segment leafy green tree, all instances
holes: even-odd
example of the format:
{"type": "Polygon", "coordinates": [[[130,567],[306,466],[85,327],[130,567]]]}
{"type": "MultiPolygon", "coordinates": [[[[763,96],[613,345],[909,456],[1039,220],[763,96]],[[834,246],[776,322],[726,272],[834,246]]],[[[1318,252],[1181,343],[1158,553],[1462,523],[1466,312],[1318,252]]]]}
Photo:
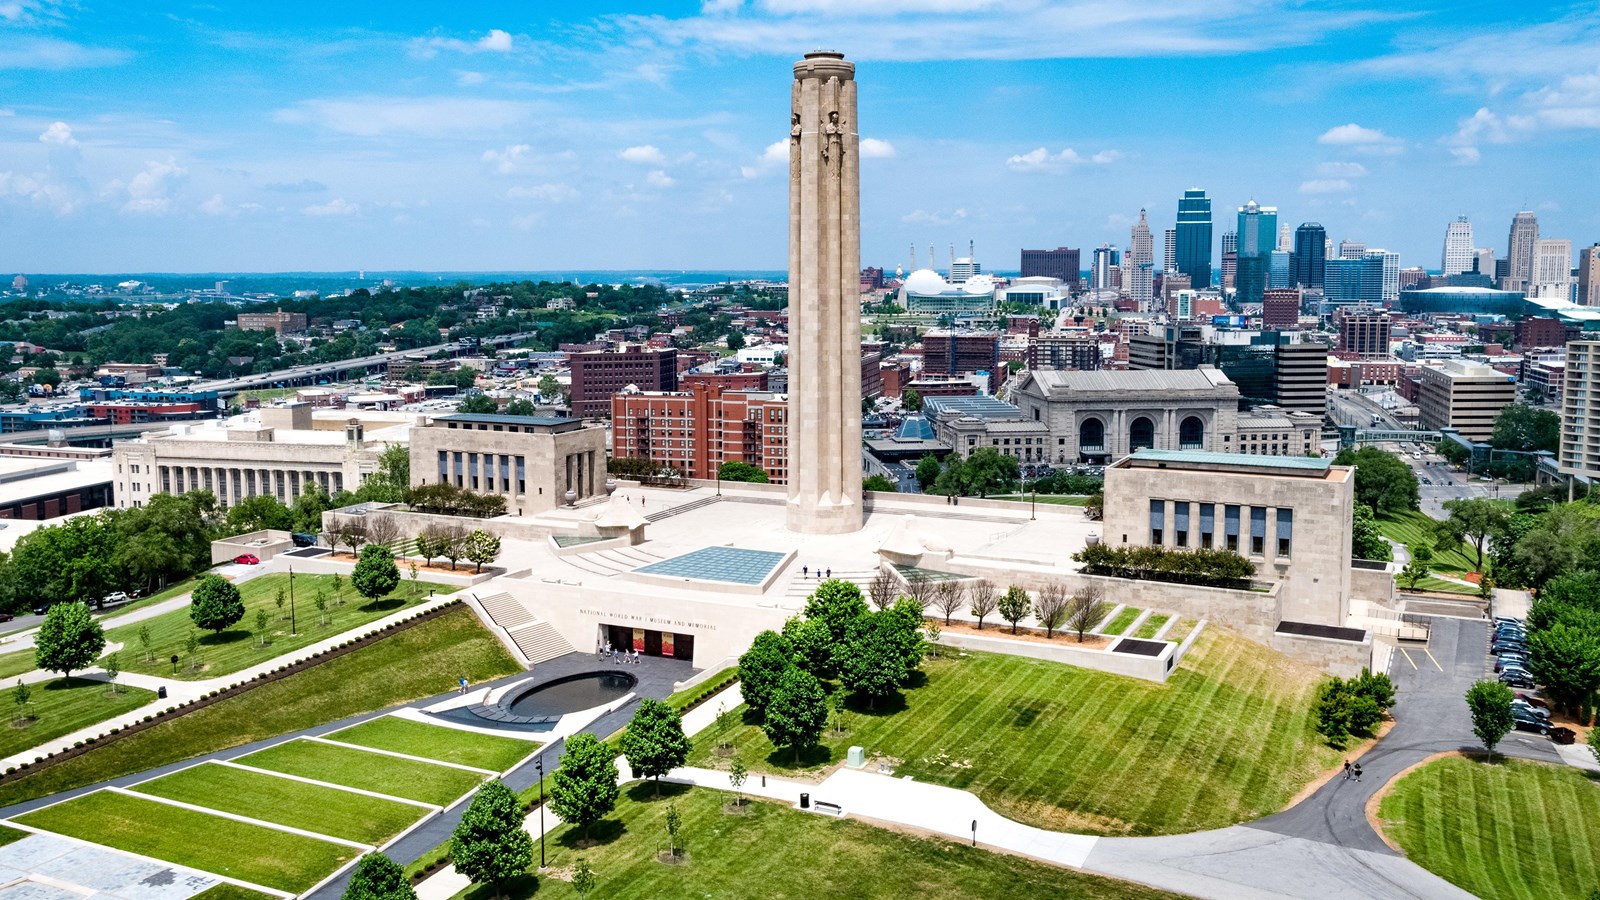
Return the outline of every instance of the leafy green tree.
{"type": "Polygon", "coordinates": [[[768,630],[757,635],[750,648],[739,659],[738,669],[742,696],[747,706],[758,715],[764,715],[768,703],[787,669],[793,666],[792,648],[787,640],[779,633],[768,630]]]}
{"type": "Polygon", "coordinates": [[[998,601],[997,610],[1002,618],[1010,623],[1012,627],[1012,634],[1016,633],[1018,623],[1029,614],[1032,605],[1026,590],[1017,585],[1011,585],[998,601]]]}
{"type": "Polygon", "coordinates": [[[1410,467],[1396,456],[1377,447],[1342,450],[1335,459],[1336,465],[1356,467],[1354,488],[1357,501],[1369,507],[1376,516],[1387,512],[1399,513],[1418,508],[1419,502],[1418,480],[1410,467]]]}
{"type": "Polygon", "coordinates": [[[580,827],[586,838],[593,824],[611,812],[619,795],[613,752],[592,733],[580,733],[568,739],[558,767],[552,776],[551,810],[564,821],[580,827]]]}
{"type": "Polygon", "coordinates": [[[1557,621],[1545,628],[1530,631],[1528,638],[1529,654],[1529,671],[1559,708],[1576,711],[1580,703],[1600,689],[1600,632],[1571,625],[1563,621],[1557,621]]]}
{"type": "Polygon", "coordinates": [[[164,493],[153,495],[144,507],[122,511],[115,521],[119,541],[114,562],[116,566],[134,580],[149,587],[158,588],[210,566],[210,543],[214,536],[210,520],[215,516],[215,497],[208,491],[192,491],[179,496],[164,493]]]}
{"type": "Polygon", "coordinates": [[[915,390],[906,390],[902,395],[902,406],[908,412],[920,412],[922,409],[922,398],[919,392],[915,390]]]}
{"type": "Polygon", "coordinates": [[[682,824],[682,817],[675,805],[669,803],[665,817],[665,823],[668,833],[670,854],[674,857],[678,856],[677,840],[682,824]]]}
{"type": "Polygon", "coordinates": [[[922,457],[917,464],[915,472],[921,490],[926,493],[933,488],[942,470],[942,466],[939,460],[931,454],[922,457]]]}
{"type": "Polygon", "coordinates": [[[730,329],[726,335],[726,343],[729,350],[735,352],[742,349],[747,345],[743,334],[736,330],[730,329]]]}
{"type": "Polygon", "coordinates": [[[503,414],[511,416],[535,416],[537,412],[535,404],[527,398],[517,398],[510,401],[503,410],[503,414]]]}
{"type": "Polygon", "coordinates": [[[770,483],[770,477],[764,469],[751,464],[739,461],[729,461],[721,464],[718,477],[722,481],[732,482],[765,484],[770,483]]]}
{"type": "Polygon", "coordinates": [[[316,535],[322,531],[322,514],[326,511],[334,508],[332,499],[327,490],[318,482],[311,481],[303,485],[301,493],[296,499],[292,508],[294,516],[295,531],[316,535]]]}
{"type": "MultiPolygon", "coordinates": [[[[916,635],[916,621],[902,611],[893,608],[885,611],[864,614],[851,622],[845,638],[834,650],[841,684],[852,693],[867,699],[869,707],[875,708],[878,700],[892,696],[907,682],[914,661],[910,655],[911,636],[916,635]]],[[[917,640],[915,651],[920,658],[921,646],[917,640]]]]}
{"type": "Polygon", "coordinates": [[[186,657],[191,670],[197,669],[199,665],[199,649],[201,642],[199,634],[195,629],[191,628],[185,638],[184,645],[186,657]]]}
{"type": "Polygon", "coordinates": [[[1514,726],[1512,711],[1513,692],[1508,686],[1498,681],[1480,680],[1472,685],[1466,693],[1465,698],[1471,716],[1473,731],[1491,755],[1496,745],[1514,726]]]}
{"type": "Polygon", "coordinates": [[[866,477],[863,481],[863,489],[867,491],[886,492],[897,492],[898,489],[896,483],[885,476],[874,474],[866,477]]]}
{"type": "Polygon", "coordinates": [[[375,545],[369,545],[362,548],[359,559],[350,577],[351,584],[362,595],[372,601],[389,595],[398,587],[400,579],[399,571],[387,548],[375,545]]]}
{"type": "Polygon", "coordinates": [[[1591,753],[1595,758],[1597,762],[1600,762],[1600,727],[1591,727],[1589,731],[1587,742],[1591,753]]]}
{"type": "Polygon", "coordinates": [[[1388,562],[1393,559],[1392,547],[1384,537],[1370,508],[1362,504],[1355,504],[1352,515],[1352,554],[1353,558],[1388,562]]]}
{"type": "Polygon", "coordinates": [[[1503,409],[1496,419],[1490,441],[1495,448],[1527,452],[1542,451],[1556,452],[1559,446],[1560,432],[1560,416],[1554,411],[1539,409],[1519,403],[1513,403],[1503,409]]]}
{"type": "Polygon", "coordinates": [[[501,541],[499,537],[481,529],[475,529],[466,540],[464,548],[464,553],[467,560],[475,563],[475,572],[480,572],[483,565],[494,563],[501,551],[501,541]]]}
{"type": "Polygon", "coordinates": [[[844,639],[851,624],[860,617],[868,613],[868,606],[858,586],[851,581],[840,579],[828,579],[821,582],[807,598],[804,614],[808,620],[819,620],[825,624],[833,641],[840,641],[844,639]]]}
{"type": "Polygon", "coordinates": [[[341,900],[416,900],[416,894],[402,867],[383,853],[375,851],[364,856],[353,872],[341,900]]]}
{"type": "Polygon", "coordinates": [[[296,514],[274,496],[263,494],[242,499],[228,509],[223,531],[230,535],[244,534],[267,529],[287,531],[293,530],[297,524],[296,514]]]}
{"type": "Polygon", "coordinates": [[[1484,559],[1487,542],[1502,527],[1507,514],[1503,504],[1487,498],[1459,498],[1446,501],[1442,506],[1449,517],[1435,524],[1436,533],[1443,549],[1453,548],[1463,541],[1473,546],[1476,558],[1475,571],[1484,572],[1484,559]]]}
{"type": "Polygon", "coordinates": [[[620,748],[631,768],[641,775],[656,780],[655,795],[659,797],[659,780],[661,776],[686,763],[691,747],[690,742],[684,733],[680,716],[672,707],[662,701],[647,698],[640,703],[619,741],[620,748]]]}
{"type": "Polygon", "coordinates": [[[817,745],[826,724],[827,714],[826,698],[821,682],[811,674],[791,665],[786,671],[774,690],[766,708],[762,729],[774,746],[791,748],[797,764],[801,752],[817,745]]]}
{"type": "Polygon", "coordinates": [[[789,643],[794,663],[820,679],[835,678],[836,672],[834,661],[834,642],[825,622],[815,619],[805,619],[795,615],[786,620],[781,636],[789,643]]]}
{"type": "Polygon", "coordinates": [[[121,672],[120,663],[120,650],[106,656],[102,666],[107,678],[109,688],[108,693],[115,694],[121,692],[116,682],[121,672]]]}
{"type": "Polygon", "coordinates": [[[28,711],[28,707],[31,701],[32,692],[30,687],[19,678],[12,693],[14,708],[12,721],[14,725],[21,725],[27,722],[30,718],[28,711]]]}
{"type": "Polygon", "coordinates": [[[498,779],[492,779],[480,787],[453,833],[450,845],[450,854],[455,870],[477,884],[488,883],[493,885],[497,896],[501,895],[506,881],[527,871],[533,860],[532,838],[523,826],[524,814],[515,794],[498,779]]]}
{"type": "Polygon", "coordinates": [[[561,386],[558,380],[551,374],[544,374],[537,383],[537,391],[540,398],[548,402],[557,400],[561,395],[561,386]]]}
{"type": "Polygon", "coordinates": [[[100,599],[115,589],[128,574],[118,560],[123,538],[117,526],[118,519],[129,510],[103,510],[95,514],[74,516],[59,525],[42,527],[20,537],[12,553],[9,569],[14,573],[16,594],[47,605],[100,599]]]}
{"type": "Polygon", "coordinates": [[[1433,554],[1429,546],[1423,544],[1407,545],[1410,559],[1400,573],[1400,578],[1408,590],[1415,591],[1419,582],[1429,576],[1433,554]]]}
{"type": "MultiPolygon", "coordinates": [[[[1595,566],[1593,561],[1600,560],[1600,532],[1589,512],[1590,505],[1586,503],[1569,503],[1556,506],[1541,516],[1534,517],[1514,516],[1507,535],[1515,540],[1509,565],[1502,568],[1500,559],[1496,559],[1495,571],[1505,584],[1518,583],[1539,590],[1555,576],[1595,566]],[[1507,582],[1507,574],[1514,580],[1507,582]]],[[[1499,556],[1501,537],[1497,535],[1495,556],[1499,556]]]]}
{"type": "Polygon", "coordinates": [[[391,444],[380,454],[377,471],[367,477],[356,490],[354,499],[359,502],[399,503],[405,500],[410,487],[409,449],[404,444],[391,444]]]}
{"type": "Polygon", "coordinates": [[[267,641],[268,627],[271,617],[265,608],[258,608],[255,617],[256,629],[261,647],[267,646],[267,641]]]}
{"type": "Polygon", "coordinates": [[[592,868],[584,857],[579,857],[576,862],[571,881],[574,891],[582,897],[588,896],[596,888],[596,877],[592,868]]]}
{"type": "Polygon", "coordinates": [[[461,401],[457,407],[457,412],[472,414],[496,414],[500,411],[497,401],[485,394],[477,393],[461,401]]]}
{"type": "Polygon", "coordinates": [[[106,643],[101,625],[93,618],[87,605],[82,603],[59,603],[50,607],[35,637],[35,661],[38,668],[59,673],[66,677],[74,670],[87,668],[101,655],[106,643]]]}
{"type": "Polygon", "coordinates": [[[736,758],[730,762],[729,773],[729,781],[736,794],[736,805],[743,805],[742,787],[746,782],[748,775],[748,769],[741,759],[736,758]]]}
{"type": "Polygon", "coordinates": [[[151,662],[154,660],[153,649],[153,638],[148,624],[142,624],[138,630],[136,638],[140,648],[142,659],[147,662],[151,662]]]}
{"type": "Polygon", "coordinates": [[[190,617],[196,626],[217,633],[241,621],[246,613],[238,587],[231,582],[217,575],[211,574],[202,577],[192,593],[190,617]]]}

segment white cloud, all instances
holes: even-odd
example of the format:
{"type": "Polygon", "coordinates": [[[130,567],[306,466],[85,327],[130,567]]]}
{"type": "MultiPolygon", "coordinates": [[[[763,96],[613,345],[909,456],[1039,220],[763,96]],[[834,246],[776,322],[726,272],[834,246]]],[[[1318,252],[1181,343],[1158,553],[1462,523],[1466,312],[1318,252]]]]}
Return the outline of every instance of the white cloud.
{"type": "Polygon", "coordinates": [[[73,136],[71,128],[65,122],[57,121],[46,128],[39,136],[39,141],[48,144],[54,144],[71,147],[77,146],[78,142],[73,136]]]}
{"type": "Polygon", "coordinates": [[[1358,162],[1349,162],[1335,161],[1333,162],[1324,162],[1318,165],[1317,174],[1324,177],[1339,178],[1361,177],[1367,174],[1367,168],[1358,162]]]}
{"type": "Polygon", "coordinates": [[[701,7],[701,13],[707,15],[716,15],[734,12],[740,9],[743,4],[743,0],[703,0],[701,7]]]}
{"type": "Polygon", "coordinates": [[[0,171],[0,198],[13,197],[50,210],[60,216],[66,216],[76,211],[84,201],[84,193],[75,183],[55,177],[49,173],[19,174],[8,171],[0,171]]]}
{"type": "Polygon", "coordinates": [[[529,105],[520,102],[479,98],[442,96],[410,98],[400,97],[361,96],[341,99],[312,99],[273,113],[274,121],[283,124],[317,127],[333,132],[361,137],[377,137],[403,133],[415,137],[454,137],[502,129],[524,121],[531,111],[529,105]]]}
{"type": "Polygon", "coordinates": [[[501,29],[492,29],[484,36],[474,41],[439,36],[428,38],[415,38],[408,43],[408,51],[414,58],[429,59],[438,56],[440,52],[448,52],[468,54],[480,52],[492,52],[503,53],[510,52],[514,47],[514,40],[511,34],[501,29]]]}
{"type": "Polygon", "coordinates": [[[480,159],[488,164],[499,174],[511,174],[517,171],[530,161],[531,147],[525,144],[507,145],[503,150],[485,150],[480,159]]]}
{"type": "Polygon", "coordinates": [[[1299,187],[1299,192],[1303,194],[1319,194],[1342,193],[1350,192],[1353,188],[1352,184],[1346,179],[1315,179],[1302,182],[1299,187]]]}
{"type": "Polygon", "coordinates": [[[0,69],[57,70],[114,66],[127,62],[133,55],[125,50],[88,46],[54,38],[36,38],[10,39],[0,42],[0,69]]]}
{"type": "Polygon", "coordinates": [[[629,162],[652,165],[663,165],[666,161],[664,154],[656,147],[652,145],[640,145],[626,148],[618,154],[619,158],[629,162]]]}
{"type": "Polygon", "coordinates": [[[188,170],[177,164],[173,157],[163,161],[148,161],[145,169],[134,176],[126,187],[128,198],[122,207],[123,211],[142,214],[164,213],[170,208],[173,194],[188,175],[188,170]]]}
{"type": "Polygon", "coordinates": [[[859,142],[860,155],[864,158],[889,158],[895,156],[895,149],[889,141],[873,138],[862,138],[859,142]]]}
{"type": "Polygon", "coordinates": [[[214,194],[212,197],[200,204],[197,208],[201,213],[211,216],[221,216],[236,215],[237,211],[226,202],[221,194],[214,194]]]}
{"type": "Polygon", "coordinates": [[[1102,165],[1113,162],[1121,157],[1120,151],[1112,150],[1103,150],[1086,159],[1069,146],[1052,155],[1045,147],[1040,147],[1026,153],[1012,156],[1006,160],[1007,167],[1016,172],[1059,172],[1087,163],[1102,165]]]}
{"type": "Polygon", "coordinates": [[[964,208],[957,208],[948,213],[926,210],[919,208],[901,216],[901,222],[911,224],[948,225],[967,219],[967,213],[964,208]]]}
{"type": "Polygon", "coordinates": [[[470,87],[482,85],[487,81],[488,77],[485,73],[473,71],[457,71],[456,81],[457,85],[465,87],[470,87]]]}
{"type": "Polygon", "coordinates": [[[750,179],[759,178],[787,164],[789,159],[790,145],[789,140],[778,140],[768,145],[753,165],[740,166],[740,172],[743,178],[750,179]]]}
{"type": "Polygon", "coordinates": [[[1367,128],[1355,123],[1350,123],[1331,128],[1318,138],[1318,143],[1326,145],[1349,146],[1390,143],[1394,140],[1380,130],[1367,128]]]}
{"type": "Polygon", "coordinates": [[[560,183],[546,183],[529,186],[514,186],[506,191],[506,196],[511,199],[527,199],[550,203],[566,202],[577,199],[580,195],[576,189],[568,185],[560,183]]]}
{"type": "Polygon", "coordinates": [[[359,215],[360,211],[359,205],[345,201],[341,196],[327,203],[306,206],[301,210],[305,215],[317,217],[338,217],[359,215]]]}
{"type": "Polygon", "coordinates": [[[327,190],[327,185],[311,179],[303,178],[293,182],[268,182],[262,186],[264,190],[283,193],[313,193],[327,190]]]}
{"type": "Polygon", "coordinates": [[[1463,165],[1473,165],[1478,163],[1481,158],[1481,154],[1478,148],[1473,146],[1458,147],[1450,148],[1451,154],[1463,165]]]}
{"type": "Polygon", "coordinates": [[[1122,152],[1115,150],[1105,150],[1094,154],[1091,158],[1091,162],[1098,164],[1108,164],[1122,158],[1122,152]]]}
{"type": "Polygon", "coordinates": [[[657,169],[649,172],[646,179],[649,184],[655,187],[664,189],[673,186],[677,181],[668,175],[665,171],[657,169]]]}
{"type": "Polygon", "coordinates": [[[513,47],[513,38],[508,32],[498,29],[492,29],[487,35],[477,41],[476,47],[481,50],[493,52],[509,52],[513,47]]]}

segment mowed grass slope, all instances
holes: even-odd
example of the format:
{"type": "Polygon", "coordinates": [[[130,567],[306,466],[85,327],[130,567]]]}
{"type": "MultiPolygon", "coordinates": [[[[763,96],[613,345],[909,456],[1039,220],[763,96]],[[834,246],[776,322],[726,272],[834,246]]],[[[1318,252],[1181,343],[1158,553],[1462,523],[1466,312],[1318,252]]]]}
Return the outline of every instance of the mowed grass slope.
{"type": "MultiPolygon", "coordinates": [[[[1457,547],[1440,550],[1435,546],[1436,537],[1433,532],[1434,519],[1416,509],[1402,513],[1385,513],[1377,518],[1378,527],[1385,537],[1402,545],[1414,545],[1425,544],[1434,550],[1434,558],[1430,565],[1433,570],[1457,575],[1475,570],[1476,554],[1471,545],[1461,542],[1457,547]]],[[[1485,556],[1487,561],[1487,546],[1485,556]]]]}
{"type": "Polygon", "coordinates": [[[100,680],[59,679],[29,685],[30,697],[28,711],[31,718],[27,725],[19,726],[14,721],[17,708],[14,699],[15,686],[6,690],[0,704],[11,718],[9,727],[0,724],[0,757],[7,757],[143,706],[156,698],[154,691],[121,686],[115,694],[108,693],[108,685],[100,680]]]}
{"type": "MultiPolygon", "coordinates": [[[[615,813],[592,830],[601,845],[578,851],[579,830],[563,825],[547,841],[551,867],[571,867],[581,855],[596,873],[596,889],[590,897],[701,900],[706,897],[781,900],[991,900],[995,898],[1072,898],[1084,900],[1175,900],[1176,894],[1056,867],[937,838],[917,837],[848,820],[837,820],[762,801],[748,801],[741,816],[723,812],[732,795],[716,791],[663,784],[661,800],[650,800],[654,786],[640,784],[626,789],[615,813]],[[676,806],[683,819],[679,842],[686,861],[678,866],[656,862],[656,850],[666,850],[665,816],[669,803],[676,806]]],[[[536,893],[529,877],[507,893],[508,898],[576,898],[570,883],[546,876],[538,881],[536,893]]],[[[495,891],[487,885],[460,896],[488,900],[495,891]]]]}
{"type": "Polygon", "coordinates": [[[186,650],[186,640],[195,629],[188,605],[146,620],[109,629],[106,634],[107,643],[121,643],[125,646],[119,658],[126,671],[184,679],[209,678],[235,672],[427,601],[429,589],[443,586],[421,581],[415,587],[404,576],[394,592],[371,602],[357,593],[345,577],[342,589],[343,605],[337,607],[332,575],[297,575],[294,580],[293,624],[289,602],[281,609],[275,604],[278,590],[289,591],[289,576],[283,572],[256,577],[238,585],[246,613],[240,622],[220,632],[199,631],[200,644],[194,666],[186,650]],[[256,632],[256,610],[265,610],[269,616],[267,644],[263,646],[256,632]],[[144,659],[138,633],[147,626],[150,633],[153,659],[144,659]],[[324,594],[328,622],[322,625],[314,601],[319,590],[324,594]],[[176,677],[169,659],[173,654],[181,658],[176,677]],[[291,635],[291,623],[298,634],[291,635]]]}
{"type": "Polygon", "coordinates": [[[487,776],[470,771],[302,739],[288,742],[236,759],[239,764],[411,800],[445,806],[478,786],[487,776]]]}
{"type": "Polygon", "coordinates": [[[1575,768],[1512,760],[1489,763],[1477,758],[1453,757],[1432,761],[1395,782],[1379,807],[1385,830],[1413,861],[1466,890],[1489,900],[1544,900],[1549,897],[1585,900],[1600,882],[1600,784],[1575,768]]]}
{"type": "Polygon", "coordinates": [[[131,787],[134,791],[233,814],[372,845],[385,842],[430,812],[425,808],[214,763],[206,763],[131,787]]]}
{"type": "Polygon", "coordinates": [[[483,734],[391,716],[385,716],[323,736],[331,740],[500,772],[505,771],[531,754],[538,747],[537,743],[509,737],[483,734]]]}
{"type": "MultiPolygon", "coordinates": [[[[1221,827],[1279,811],[1307,782],[1338,762],[1338,754],[1318,739],[1309,710],[1320,673],[1215,625],[1207,628],[1165,686],[1029,658],[980,653],[925,662],[926,682],[905,692],[903,704],[892,710],[848,712],[845,736],[826,731],[824,747],[795,767],[788,751],[777,752],[750,718],[731,734],[739,755],[754,772],[791,772],[841,761],[849,745],[862,745],[869,754],[898,760],[896,774],[973,791],[993,809],[1013,819],[1051,829],[1107,834],[1164,834],[1221,827]]],[[[694,764],[726,768],[728,760],[714,753],[715,728],[697,738],[694,764]]]]}
{"type": "Polygon", "coordinates": [[[99,791],[17,817],[22,824],[213,873],[226,875],[262,886],[297,892],[306,890],[358,854],[354,848],[110,791],[99,791]]]}
{"type": "Polygon", "coordinates": [[[496,638],[483,628],[470,608],[458,607],[442,615],[314,667],[149,728],[47,768],[0,781],[0,806],[51,794],[388,707],[453,690],[457,675],[465,675],[475,683],[521,671],[496,638]]]}

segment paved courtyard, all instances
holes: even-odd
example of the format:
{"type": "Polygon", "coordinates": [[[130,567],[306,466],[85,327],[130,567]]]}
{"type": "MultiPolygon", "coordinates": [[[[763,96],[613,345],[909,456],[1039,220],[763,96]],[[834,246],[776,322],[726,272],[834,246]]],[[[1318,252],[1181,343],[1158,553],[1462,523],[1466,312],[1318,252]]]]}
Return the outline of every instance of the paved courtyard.
{"type": "Polygon", "coordinates": [[[91,896],[119,900],[184,900],[222,882],[219,877],[48,834],[33,834],[0,849],[0,900],[79,900],[91,896]]]}

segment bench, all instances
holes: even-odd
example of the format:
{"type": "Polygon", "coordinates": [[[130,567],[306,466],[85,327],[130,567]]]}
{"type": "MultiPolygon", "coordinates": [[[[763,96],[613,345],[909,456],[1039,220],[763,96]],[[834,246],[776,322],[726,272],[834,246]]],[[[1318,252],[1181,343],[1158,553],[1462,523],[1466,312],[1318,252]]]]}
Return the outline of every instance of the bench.
{"type": "Polygon", "coordinates": [[[816,801],[812,804],[818,812],[835,816],[843,816],[843,811],[842,806],[835,803],[824,801],[816,801]]]}

